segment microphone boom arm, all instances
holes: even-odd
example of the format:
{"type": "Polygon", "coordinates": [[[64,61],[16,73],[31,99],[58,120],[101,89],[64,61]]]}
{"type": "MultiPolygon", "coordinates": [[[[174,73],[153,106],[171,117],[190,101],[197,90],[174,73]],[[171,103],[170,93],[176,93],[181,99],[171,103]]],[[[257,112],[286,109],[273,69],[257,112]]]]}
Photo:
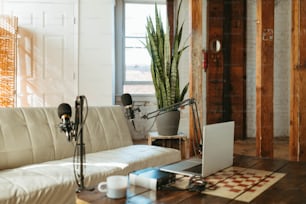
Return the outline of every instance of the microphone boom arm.
{"type": "Polygon", "coordinates": [[[149,119],[154,118],[167,112],[181,108],[181,109],[188,105],[189,105],[195,104],[195,100],[194,98],[190,98],[185,100],[174,104],[170,106],[153,111],[142,116],[142,118],[147,119],[149,119]]]}
{"type": "Polygon", "coordinates": [[[174,104],[170,106],[153,111],[142,116],[143,119],[149,119],[154,118],[173,110],[183,109],[186,106],[191,106],[192,110],[193,123],[195,134],[195,141],[192,142],[195,155],[197,155],[197,153],[202,154],[202,143],[203,145],[202,136],[202,129],[198,112],[197,104],[194,98],[189,98],[187,99],[182,101],[174,104]]]}

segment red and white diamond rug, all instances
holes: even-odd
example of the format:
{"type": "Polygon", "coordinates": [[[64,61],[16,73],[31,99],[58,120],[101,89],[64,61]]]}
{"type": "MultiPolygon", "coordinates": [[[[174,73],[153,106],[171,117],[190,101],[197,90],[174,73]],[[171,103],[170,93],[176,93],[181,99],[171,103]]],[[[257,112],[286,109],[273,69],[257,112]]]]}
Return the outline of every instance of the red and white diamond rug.
{"type": "Polygon", "coordinates": [[[202,193],[210,195],[218,196],[245,202],[250,202],[259,195],[286,175],[284,174],[261,170],[237,167],[230,167],[205,178],[208,183],[208,188],[204,191],[202,193]]]}
{"type": "MultiPolygon", "coordinates": [[[[269,171],[259,170],[246,168],[236,167],[229,167],[212,175],[207,177],[204,179],[207,183],[206,190],[201,193],[205,194],[222,197],[239,201],[246,202],[250,202],[259,195],[286,175],[282,173],[277,173],[269,171]]],[[[182,189],[188,189],[190,177],[184,177],[178,176],[177,180],[173,186],[182,189]]]]}

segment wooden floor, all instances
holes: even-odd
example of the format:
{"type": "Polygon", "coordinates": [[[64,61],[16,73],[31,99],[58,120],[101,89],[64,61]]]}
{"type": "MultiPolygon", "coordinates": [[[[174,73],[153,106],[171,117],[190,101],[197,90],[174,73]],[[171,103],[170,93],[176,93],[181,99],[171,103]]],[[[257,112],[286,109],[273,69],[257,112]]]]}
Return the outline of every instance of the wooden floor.
{"type": "MultiPolygon", "coordinates": [[[[244,140],[239,140],[235,141],[234,150],[235,154],[251,156],[256,156],[256,139],[254,138],[248,138],[244,140]]],[[[274,150],[274,159],[281,159],[288,160],[289,158],[289,138],[287,137],[276,137],[273,142],[274,150]]]]}
{"type": "MultiPolygon", "coordinates": [[[[267,203],[272,204],[301,204],[306,203],[306,162],[293,162],[285,160],[272,159],[262,159],[254,157],[235,155],[234,166],[268,171],[286,174],[283,178],[252,200],[250,203],[255,204],[263,204],[267,203]]],[[[193,203],[220,203],[242,204],[243,202],[232,199],[209,195],[205,195],[200,193],[187,191],[169,191],[165,190],[155,191],[146,190],[134,191],[128,194],[126,199],[110,200],[103,194],[96,191],[92,192],[82,192],[77,195],[77,203],[87,204],[89,203],[93,204],[118,203],[122,204],[127,203],[141,204],[146,203],[178,203],[182,204],[193,203]]]]}
{"type": "MultiPolygon", "coordinates": [[[[256,156],[256,139],[254,138],[248,138],[244,140],[239,140],[235,141],[234,148],[234,153],[240,155],[252,156],[256,156]]],[[[288,148],[289,142],[289,138],[287,137],[278,137],[274,139],[274,158],[277,159],[281,159],[288,160],[289,158],[289,152],[288,148]]],[[[136,144],[147,144],[147,140],[143,139],[145,140],[137,140],[133,142],[136,144]]]]}

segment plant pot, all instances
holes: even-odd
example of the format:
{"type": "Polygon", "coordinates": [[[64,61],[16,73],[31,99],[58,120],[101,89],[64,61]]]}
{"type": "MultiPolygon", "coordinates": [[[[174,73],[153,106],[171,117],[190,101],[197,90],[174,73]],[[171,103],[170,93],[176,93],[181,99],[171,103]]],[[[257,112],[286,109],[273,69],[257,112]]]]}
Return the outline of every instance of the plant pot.
{"type": "Polygon", "coordinates": [[[158,134],[161,135],[168,136],[177,135],[178,131],[179,124],[180,120],[180,111],[169,111],[171,112],[167,112],[160,115],[156,118],[156,123],[158,134]]]}

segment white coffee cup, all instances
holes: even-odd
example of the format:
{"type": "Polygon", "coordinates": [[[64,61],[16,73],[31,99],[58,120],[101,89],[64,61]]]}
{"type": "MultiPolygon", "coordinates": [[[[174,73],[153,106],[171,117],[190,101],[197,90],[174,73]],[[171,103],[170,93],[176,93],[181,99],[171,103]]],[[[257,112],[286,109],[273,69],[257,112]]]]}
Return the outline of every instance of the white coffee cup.
{"type": "Polygon", "coordinates": [[[102,192],[106,192],[107,197],[114,199],[124,198],[126,195],[127,188],[128,184],[128,179],[126,176],[116,175],[115,176],[111,176],[107,177],[106,182],[100,182],[97,187],[98,191],[102,192]]]}

